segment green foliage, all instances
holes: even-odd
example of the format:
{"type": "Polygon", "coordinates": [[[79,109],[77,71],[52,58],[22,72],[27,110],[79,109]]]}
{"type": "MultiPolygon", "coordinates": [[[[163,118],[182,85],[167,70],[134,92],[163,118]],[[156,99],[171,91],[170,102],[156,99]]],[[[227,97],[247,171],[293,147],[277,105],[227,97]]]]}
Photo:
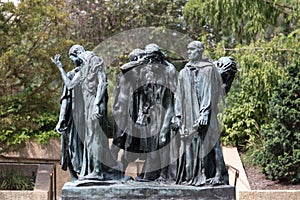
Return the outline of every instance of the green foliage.
{"type": "Polygon", "coordinates": [[[38,142],[42,143],[46,142],[45,139],[52,137],[58,137],[58,135],[55,131],[54,128],[57,122],[57,112],[54,106],[58,102],[53,102],[53,97],[52,100],[44,99],[37,95],[30,99],[30,103],[28,106],[23,100],[25,94],[21,94],[19,95],[12,95],[9,97],[3,97],[1,100],[2,104],[0,106],[0,120],[1,124],[0,137],[0,152],[3,152],[16,149],[26,141],[33,137],[37,138],[38,142]]]}
{"type": "Polygon", "coordinates": [[[290,1],[284,1],[254,0],[189,0],[184,7],[184,17],[187,21],[191,36],[201,39],[205,38],[208,40],[214,45],[221,41],[225,42],[226,46],[234,46],[243,43],[249,44],[257,39],[257,36],[270,38],[279,33],[288,33],[299,27],[299,4],[298,0],[290,1]]]}
{"type": "Polygon", "coordinates": [[[27,140],[34,135],[38,135],[41,132],[47,132],[54,129],[53,122],[54,116],[53,112],[58,111],[58,90],[61,86],[58,72],[56,68],[51,61],[50,58],[58,52],[67,52],[71,42],[67,34],[70,28],[67,19],[67,15],[64,11],[66,7],[64,0],[25,0],[16,5],[10,2],[4,3],[0,2],[0,32],[1,36],[0,61],[0,125],[0,152],[5,151],[27,140]]]}
{"type": "Polygon", "coordinates": [[[0,177],[0,190],[33,190],[34,188],[34,183],[31,179],[27,177],[22,175],[15,171],[11,171],[6,174],[2,174],[0,177]]]}
{"type": "Polygon", "coordinates": [[[287,67],[287,76],[281,79],[279,84],[272,96],[269,103],[269,116],[272,120],[270,124],[263,129],[262,132],[264,139],[264,148],[259,151],[255,151],[254,156],[256,163],[263,167],[263,173],[265,173],[267,177],[273,180],[282,180],[294,183],[300,183],[300,125],[300,90],[299,86],[300,82],[300,64],[296,63],[287,67]]]}
{"type": "Polygon", "coordinates": [[[161,26],[176,30],[183,31],[182,9],[186,1],[187,0],[177,0],[173,1],[163,0],[155,0],[151,1],[139,0],[140,1],[132,0],[114,0],[110,1],[102,0],[82,1],[78,0],[70,1],[69,8],[69,19],[73,22],[74,30],[72,33],[72,40],[79,41],[83,39],[89,44],[88,48],[93,48],[108,37],[126,30],[143,27],[156,26],[156,27],[161,26]]]}
{"type": "Polygon", "coordinates": [[[0,138],[0,152],[6,151],[16,148],[29,138],[36,137],[41,143],[46,142],[47,138],[57,135],[54,130],[56,121],[58,117],[59,98],[61,83],[61,79],[57,69],[49,59],[57,53],[62,53],[62,62],[67,64],[66,71],[73,66],[67,57],[68,48],[75,42],[83,44],[88,49],[92,48],[108,37],[121,31],[144,26],[166,26],[175,29],[182,29],[181,11],[185,1],[181,0],[174,1],[158,0],[154,2],[142,1],[76,1],[50,0],[26,0],[16,4],[9,2],[0,4],[0,32],[1,36],[0,61],[0,121],[1,125],[0,138]]]}
{"type": "Polygon", "coordinates": [[[273,93],[275,88],[277,88],[278,82],[284,74],[284,66],[294,62],[299,59],[297,55],[299,51],[299,46],[297,42],[300,38],[299,31],[296,31],[287,36],[281,35],[276,37],[270,42],[259,41],[243,48],[235,48],[236,52],[232,52],[231,56],[235,57],[240,66],[232,88],[227,97],[227,107],[225,111],[224,124],[224,129],[222,135],[223,143],[241,147],[244,149],[255,148],[262,145],[264,140],[261,134],[261,128],[264,124],[268,124],[271,119],[268,115],[268,111],[269,99],[273,93]]]}

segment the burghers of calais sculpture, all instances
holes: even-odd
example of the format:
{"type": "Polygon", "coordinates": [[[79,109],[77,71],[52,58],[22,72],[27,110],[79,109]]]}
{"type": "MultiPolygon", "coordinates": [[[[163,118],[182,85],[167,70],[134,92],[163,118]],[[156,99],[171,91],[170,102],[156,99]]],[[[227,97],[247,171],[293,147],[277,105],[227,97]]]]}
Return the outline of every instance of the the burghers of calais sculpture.
{"type": "Polygon", "coordinates": [[[145,60],[143,58],[144,54],[144,50],[140,49],[135,49],[129,54],[130,62],[126,63],[120,67],[121,71],[117,77],[115,93],[115,100],[113,108],[113,112],[116,123],[114,135],[113,144],[111,148],[113,155],[117,158],[118,153],[120,149],[125,150],[121,157],[121,161],[124,173],[129,163],[134,161],[139,158],[139,153],[141,153],[139,146],[139,138],[134,136],[132,132],[134,128],[135,122],[137,120],[138,110],[138,96],[137,92],[134,87],[137,83],[138,79],[140,66],[144,64],[145,60]]]}
{"type": "MultiPolygon", "coordinates": [[[[57,132],[61,135],[61,153],[60,158],[62,168],[65,172],[68,167],[70,173],[72,182],[76,181],[81,170],[83,154],[83,143],[79,136],[74,124],[73,114],[72,107],[72,89],[70,90],[63,84],[61,99],[60,100],[61,105],[60,110],[59,120],[56,127],[57,132]]],[[[67,78],[72,79],[76,73],[81,69],[77,65],[76,68],[67,73],[67,78]]]]}
{"type": "Polygon", "coordinates": [[[81,69],[77,71],[72,79],[68,77],[59,59],[61,55],[57,54],[52,60],[57,66],[60,72],[65,85],[69,91],[73,89],[74,96],[73,111],[73,117],[77,131],[84,145],[82,165],[79,180],[104,180],[121,178],[117,170],[113,170],[109,167],[118,168],[119,164],[113,157],[109,149],[108,140],[103,132],[107,130],[107,83],[106,76],[104,72],[103,60],[92,52],[88,51],[85,51],[83,47],[79,45],[73,45],[69,51],[69,57],[77,67],[81,69]]]}
{"type": "Polygon", "coordinates": [[[194,41],[188,44],[188,55],[189,61],[180,72],[178,80],[177,89],[175,97],[175,116],[173,120],[172,128],[179,130],[181,137],[181,151],[184,151],[180,160],[176,183],[181,184],[200,186],[207,183],[216,184],[228,183],[227,177],[227,171],[224,163],[223,156],[218,156],[220,151],[216,153],[215,149],[220,150],[218,140],[219,138],[219,129],[217,116],[218,112],[218,104],[223,94],[221,77],[216,66],[207,60],[203,59],[204,45],[201,41],[194,41]]]}
{"type": "Polygon", "coordinates": [[[155,44],[149,44],[145,47],[143,59],[146,61],[140,71],[139,80],[142,86],[139,88],[138,93],[139,106],[138,115],[136,122],[141,128],[139,133],[140,141],[140,150],[147,152],[142,172],[137,178],[136,180],[143,181],[175,181],[177,168],[177,161],[173,158],[178,158],[179,145],[180,138],[175,137],[176,132],[172,131],[170,127],[172,117],[174,114],[174,96],[172,90],[175,91],[177,79],[176,74],[176,69],[171,63],[167,61],[165,55],[161,50],[159,46],[155,44]],[[171,139],[177,140],[178,141],[178,145],[174,142],[170,144],[171,139]]]}

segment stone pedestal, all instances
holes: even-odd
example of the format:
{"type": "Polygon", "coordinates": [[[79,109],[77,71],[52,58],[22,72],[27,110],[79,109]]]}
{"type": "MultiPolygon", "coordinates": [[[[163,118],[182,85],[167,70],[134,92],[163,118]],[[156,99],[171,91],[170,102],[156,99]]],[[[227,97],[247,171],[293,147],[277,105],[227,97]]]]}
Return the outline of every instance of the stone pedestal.
{"type": "Polygon", "coordinates": [[[214,187],[210,186],[199,187],[189,186],[170,184],[166,184],[154,182],[140,182],[131,181],[122,184],[117,182],[111,183],[108,182],[90,186],[87,184],[76,185],[71,183],[66,183],[62,189],[62,200],[88,200],[99,199],[103,200],[136,199],[156,199],[187,199],[185,200],[197,199],[214,200],[212,199],[232,200],[236,200],[235,193],[235,188],[229,185],[215,186],[214,187]]]}

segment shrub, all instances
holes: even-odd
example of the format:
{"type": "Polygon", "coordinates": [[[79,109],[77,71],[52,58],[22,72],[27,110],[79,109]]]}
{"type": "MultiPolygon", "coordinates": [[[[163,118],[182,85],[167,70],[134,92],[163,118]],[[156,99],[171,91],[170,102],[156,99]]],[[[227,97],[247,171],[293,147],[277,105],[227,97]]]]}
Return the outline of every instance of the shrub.
{"type": "Polygon", "coordinates": [[[269,110],[270,98],[273,94],[275,89],[278,88],[279,80],[281,80],[285,73],[284,69],[296,62],[299,62],[299,47],[298,43],[300,36],[300,31],[299,29],[287,35],[278,35],[268,42],[261,40],[254,43],[248,46],[238,47],[232,52],[231,56],[234,57],[239,65],[237,74],[231,89],[226,98],[227,107],[225,111],[224,122],[224,128],[222,132],[222,141],[224,145],[228,144],[240,147],[244,150],[251,150],[263,147],[263,142],[262,127],[268,127],[272,122],[272,117],[268,114],[269,110]]]}
{"type": "Polygon", "coordinates": [[[264,138],[264,147],[262,151],[256,151],[255,154],[257,160],[256,162],[263,167],[263,173],[270,179],[287,181],[291,183],[298,183],[300,180],[300,126],[300,87],[299,89],[300,81],[300,66],[299,63],[287,67],[287,77],[281,80],[270,100],[269,107],[269,117],[273,119],[271,123],[262,130],[262,134],[264,138]]]}
{"type": "Polygon", "coordinates": [[[60,104],[58,100],[55,105],[54,98],[47,100],[38,97],[38,95],[31,98],[29,103],[24,100],[24,95],[15,95],[13,96],[0,98],[2,104],[0,106],[0,123],[1,127],[0,134],[0,153],[7,152],[19,149],[25,142],[31,138],[35,138],[38,142],[42,144],[47,142],[49,137],[59,137],[59,134],[55,132],[55,127],[57,122],[59,110],[55,106],[60,104]]]}
{"type": "Polygon", "coordinates": [[[225,111],[224,122],[224,129],[222,133],[222,141],[224,144],[228,144],[236,146],[246,150],[260,143],[260,128],[264,123],[268,122],[267,111],[268,100],[274,89],[278,84],[278,80],[282,73],[283,68],[281,67],[279,62],[273,60],[273,58],[265,58],[269,54],[273,54],[267,49],[261,50],[263,51],[249,50],[241,51],[240,53],[236,53],[237,61],[239,65],[239,69],[234,82],[228,95],[226,98],[227,107],[225,111]]]}

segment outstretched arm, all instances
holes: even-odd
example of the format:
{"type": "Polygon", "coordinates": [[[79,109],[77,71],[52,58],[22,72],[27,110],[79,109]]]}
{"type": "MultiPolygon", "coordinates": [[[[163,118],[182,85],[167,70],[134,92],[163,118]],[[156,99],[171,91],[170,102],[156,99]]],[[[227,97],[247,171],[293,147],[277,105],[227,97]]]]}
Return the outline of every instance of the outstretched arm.
{"type": "Polygon", "coordinates": [[[61,54],[56,54],[54,58],[51,58],[52,62],[56,65],[61,73],[62,78],[64,82],[64,83],[68,89],[73,89],[78,83],[79,85],[80,79],[80,73],[76,73],[72,80],[67,76],[67,74],[63,68],[63,66],[60,60],[59,61],[60,55],[61,54]]]}

